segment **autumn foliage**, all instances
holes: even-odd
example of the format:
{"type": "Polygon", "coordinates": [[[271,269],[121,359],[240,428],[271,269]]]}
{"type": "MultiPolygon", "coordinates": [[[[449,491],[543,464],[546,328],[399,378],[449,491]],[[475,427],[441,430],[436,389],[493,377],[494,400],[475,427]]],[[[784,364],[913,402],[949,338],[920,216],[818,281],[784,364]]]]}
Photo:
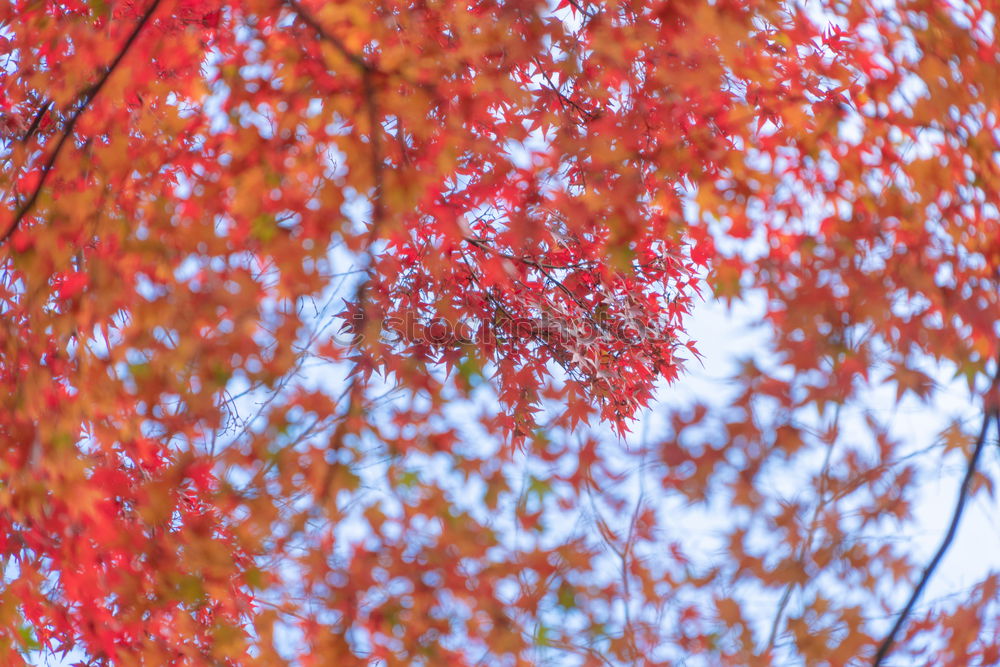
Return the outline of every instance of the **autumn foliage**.
{"type": "MultiPolygon", "coordinates": [[[[1000,27],[996,2],[689,0],[374,0],[11,0],[0,7],[0,452],[0,663],[127,665],[675,665],[871,664],[897,617],[901,628],[883,652],[898,664],[1000,664],[999,578],[989,575],[958,598],[925,601],[900,617],[927,560],[895,536],[921,525],[914,511],[925,469],[980,456],[998,411],[990,389],[1000,347],[1000,27]],[[684,378],[700,364],[689,316],[706,299],[747,308],[767,336],[764,347],[748,344],[738,375],[711,397],[687,396],[684,378]],[[916,443],[894,430],[891,407],[926,409],[962,390],[971,415],[916,443]]],[[[969,465],[962,496],[993,493],[993,470],[969,465]]]]}

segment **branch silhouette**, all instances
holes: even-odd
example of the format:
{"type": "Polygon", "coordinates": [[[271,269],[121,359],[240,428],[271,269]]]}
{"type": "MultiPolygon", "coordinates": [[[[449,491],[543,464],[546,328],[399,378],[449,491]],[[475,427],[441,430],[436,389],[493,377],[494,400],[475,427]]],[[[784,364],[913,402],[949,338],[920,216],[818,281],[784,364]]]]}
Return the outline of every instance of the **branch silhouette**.
{"type": "MultiPolygon", "coordinates": [[[[28,199],[18,209],[12,222],[0,237],[0,244],[5,243],[19,227],[22,220],[32,210],[46,183],[47,179],[66,143],[72,135],[76,125],[80,118],[100,92],[112,74],[130,50],[140,33],[151,18],[161,0],[154,0],[137,23],[114,59],[105,69],[96,82],[83,92],[81,102],[68,121],[58,141],[42,167],[39,180],[28,199]]],[[[48,106],[46,103],[37,116],[25,138],[30,137],[48,106]]]]}
{"type": "Polygon", "coordinates": [[[981,427],[973,451],[967,464],[965,474],[959,489],[955,508],[945,536],[932,559],[925,569],[905,606],[898,616],[893,626],[878,648],[872,663],[873,667],[879,667],[890,652],[898,634],[906,622],[920,596],[950,547],[957,532],[968,498],[972,480],[977,470],[978,463],[984,448],[991,421],[996,421],[1000,430],[1000,410],[998,412],[997,389],[1000,370],[998,370],[989,388],[984,396],[984,412],[981,427]]]}

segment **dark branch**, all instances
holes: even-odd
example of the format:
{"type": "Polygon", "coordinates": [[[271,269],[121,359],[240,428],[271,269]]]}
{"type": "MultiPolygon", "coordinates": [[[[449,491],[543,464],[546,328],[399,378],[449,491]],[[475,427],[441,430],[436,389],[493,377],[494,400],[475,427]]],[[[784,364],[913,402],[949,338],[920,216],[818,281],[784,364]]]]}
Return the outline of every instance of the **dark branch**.
{"type": "Polygon", "coordinates": [[[984,447],[991,420],[996,420],[1000,430],[1000,414],[998,410],[996,393],[1000,370],[999,370],[984,398],[984,413],[981,427],[971,456],[967,465],[965,475],[960,486],[956,505],[946,535],[934,556],[923,572],[907,603],[897,618],[892,628],[879,647],[872,663],[873,667],[879,667],[888,654],[898,634],[902,628],[924,589],[948,550],[958,530],[978,463],[984,447]]]}
{"type": "MultiPolygon", "coordinates": [[[[58,141],[42,167],[39,180],[30,196],[19,208],[12,223],[0,238],[0,244],[5,243],[18,228],[21,222],[34,206],[64,146],[72,135],[78,121],[100,92],[112,74],[130,50],[142,30],[149,21],[162,0],[153,0],[130,34],[114,59],[105,69],[97,81],[82,94],[82,101],[68,121],[58,141]]],[[[39,113],[37,121],[42,117],[39,113]]]]}
{"type": "MultiPolygon", "coordinates": [[[[350,51],[338,37],[324,28],[322,24],[296,0],[285,0],[297,17],[323,40],[330,44],[360,72],[364,101],[369,128],[370,164],[373,182],[372,202],[372,219],[367,236],[366,251],[368,258],[367,274],[357,286],[353,299],[363,316],[364,326],[369,326],[368,309],[365,302],[368,291],[374,278],[374,246],[385,218],[383,200],[383,180],[384,161],[381,148],[381,124],[374,77],[378,72],[377,68],[360,55],[350,51]]],[[[365,383],[359,355],[349,375],[350,379],[343,395],[348,399],[347,407],[330,440],[331,447],[338,448],[348,428],[350,419],[365,410],[365,383]]],[[[323,498],[328,497],[333,478],[334,466],[330,465],[324,475],[319,496],[323,498]]],[[[351,344],[355,348],[360,344],[360,338],[351,344]]]]}
{"type": "Polygon", "coordinates": [[[369,244],[377,238],[383,220],[382,187],[383,159],[381,152],[380,123],[373,76],[378,72],[377,68],[361,56],[349,50],[340,38],[325,29],[317,19],[296,0],[284,0],[298,17],[323,40],[332,45],[342,56],[359,69],[362,77],[363,94],[369,123],[369,141],[371,149],[371,166],[374,189],[372,198],[373,214],[372,224],[369,233],[369,244]]]}
{"type": "Polygon", "coordinates": [[[350,51],[339,37],[329,32],[317,21],[315,17],[296,0],[286,0],[288,5],[300,19],[323,39],[332,45],[345,58],[364,72],[371,72],[374,68],[363,57],[350,51]]]}
{"type": "Polygon", "coordinates": [[[45,101],[40,107],[33,120],[22,139],[22,143],[27,143],[37,130],[44,115],[52,105],[52,101],[45,101]]]}
{"type": "Polygon", "coordinates": [[[463,237],[463,240],[467,243],[495,255],[511,261],[516,261],[540,270],[568,270],[589,266],[594,262],[584,261],[568,264],[553,264],[537,261],[528,256],[518,256],[499,250],[488,244],[486,240],[473,237],[463,237]]]}
{"type": "Polygon", "coordinates": [[[538,59],[534,57],[533,61],[544,79],[549,90],[556,95],[564,111],[570,106],[586,118],[587,122],[597,119],[597,114],[583,107],[579,103],[563,93],[557,85],[553,81],[538,59]]]}

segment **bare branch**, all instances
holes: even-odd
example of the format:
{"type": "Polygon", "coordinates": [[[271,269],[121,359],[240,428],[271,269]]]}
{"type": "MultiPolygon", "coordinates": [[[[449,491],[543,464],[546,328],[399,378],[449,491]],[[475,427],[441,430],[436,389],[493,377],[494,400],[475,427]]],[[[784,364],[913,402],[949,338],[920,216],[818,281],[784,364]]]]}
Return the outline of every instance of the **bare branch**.
{"type": "Polygon", "coordinates": [[[955,508],[946,535],[931,561],[927,566],[905,605],[888,634],[880,645],[872,662],[873,667],[879,667],[891,649],[897,635],[902,628],[924,589],[948,550],[958,530],[978,463],[984,447],[991,420],[996,420],[1000,430],[1000,413],[997,402],[997,389],[1000,370],[998,370],[984,398],[984,411],[982,425],[966,468],[965,474],[959,489],[955,508]]]}

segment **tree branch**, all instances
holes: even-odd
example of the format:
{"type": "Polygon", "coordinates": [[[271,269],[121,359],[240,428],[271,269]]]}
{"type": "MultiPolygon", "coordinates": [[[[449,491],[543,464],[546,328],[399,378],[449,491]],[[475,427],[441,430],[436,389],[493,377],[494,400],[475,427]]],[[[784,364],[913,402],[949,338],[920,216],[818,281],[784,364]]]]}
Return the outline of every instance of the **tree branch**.
{"type": "Polygon", "coordinates": [[[330,44],[346,59],[360,71],[362,82],[364,100],[369,126],[370,161],[374,190],[372,198],[372,222],[368,237],[369,245],[376,240],[384,217],[382,197],[383,181],[383,158],[381,152],[381,140],[380,133],[382,128],[379,116],[373,76],[380,71],[362,56],[349,50],[341,39],[324,28],[316,18],[296,0],[283,0],[297,16],[324,41],[330,44]]]}
{"type": "Polygon", "coordinates": [[[27,130],[21,140],[22,143],[27,143],[37,130],[44,115],[52,105],[51,101],[47,99],[39,108],[34,117],[32,122],[27,130]]]}
{"type": "MultiPolygon", "coordinates": [[[[82,101],[69,119],[59,139],[42,168],[39,180],[32,193],[17,211],[11,224],[0,237],[0,244],[5,243],[19,227],[21,222],[34,206],[64,146],[71,136],[79,119],[89,107],[134,44],[139,34],[152,17],[161,0],[153,0],[130,34],[114,59],[106,68],[96,82],[82,93],[82,101]]],[[[35,119],[40,121],[41,113],[35,119]]]]}
{"type": "MultiPolygon", "coordinates": [[[[373,77],[379,70],[361,55],[351,52],[337,36],[325,29],[315,17],[296,0],[284,0],[299,18],[324,41],[330,44],[360,72],[364,101],[369,127],[370,167],[372,172],[373,190],[371,198],[372,218],[364,250],[368,258],[367,274],[356,287],[354,298],[362,316],[362,327],[369,327],[368,309],[364,303],[374,275],[374,246],[385,218],[383,199],[383,177],[384,159],[381,152],[381,135],[382,127],[379,115],[376,89],[373,77]]],[[[337,426],[331,441],[337,447],[348,421],[353,414],[363,411],[364,391],[364,380],[359,380],[361,367],[356,360],[344,393],[348,399],[347,410],[342,421],[337,426]]],[[[321,497],[328,493],[333,469],[331,465],[322,483],[321,497]]],[[[358,340],[351,345],[356,348],[358,340]]]]}
{"type": "Polygon", "coordinates": [[[332,45],[345,58],[364,72],[370,72],[375,68],[361,56],[350,51],[339,38],[326,30],[311,13],[307,10],[296,0],[286,0],[286,3],[300,19],[323,39],[332,45]]]}
{"type": "MultiPolygon", "coordinates": [[[[812,550],[813,542],[818,529],[820,515],[832,498],[827,498],[828,485],[830,478],[830,470],[832,462],[832,456],[838,440],[839,424],[843,402],[837,403],[829,432],[832,433],[832,439],[829,443],[819,475],[820,484],[819,495],[810,520],[806,538],[797,555],[796,561],[799,567],[804,567],[805,560],[812,550]]],[[[773,650],[782,625],[783,616],[792,595],[798,584],[790,581],[786,586],[783,592],[773,619],[767,642],[764,649],[763,654],[773,650]]]]}
{"type": "Polygon", "coordinates": [[[582,261],[574,263],[558,265],[537,261],[527,256],[517,256],[500,250],[492,246],[484,239],[466,236],[462,239],[467,243],[495,255],[511,261],[519,262],[540,270],[566,270],[579,268],[592,265],[592,261],[582,261]]]}
{"type": "Polygon", "coordinates": [[[998,409],[996,392],[1000,373],[999,368],[984,398],[984,413],[981,428],[959,489],[955,508],[945,536],[934,556],[927,566],[904,608],[900,613],[891,629],[879,647],[872,663],[873,667],[879,667],[887,656],[898,634],[902,628],[924,589],[948,550],[957,532],[967,502],[972,480],[977,470],[978,462],[984,448],[991,420],[996,420],[1000,429],[1000,413],[998,409]]]}

